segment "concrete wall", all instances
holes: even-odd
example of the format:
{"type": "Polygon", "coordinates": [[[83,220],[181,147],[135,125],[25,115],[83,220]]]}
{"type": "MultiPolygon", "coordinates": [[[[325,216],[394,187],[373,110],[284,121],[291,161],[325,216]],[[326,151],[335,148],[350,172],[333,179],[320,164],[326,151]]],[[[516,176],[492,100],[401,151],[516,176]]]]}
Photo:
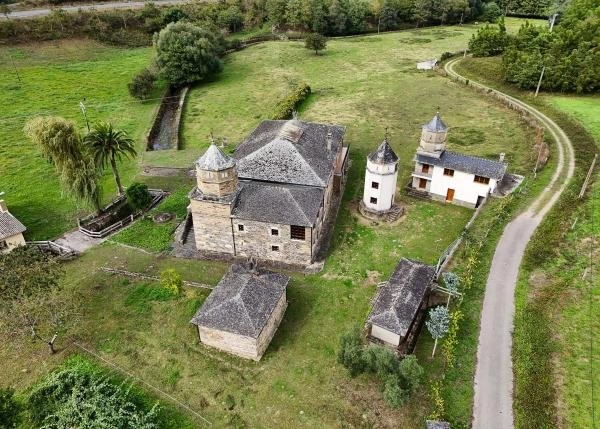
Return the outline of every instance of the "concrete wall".
{"type": "Polygon", "coordinates": [[[0,240],[0,242],[3,241],[6,243],[6,247],[3,246],[2,250],[1,248],[2,253],[7,253],[11,251],[13,249],[18,246],[25,245],[25,240],[22,234],[23,233],[21,233],[8,237],[4,240],[0,240]]]}
{"type": "Polygon", "coordinates": [[[284,291],[273,312],[272,315],[263,329],[256,341],[257,360],[260,360],[275,334],[280,323],[283,318],[287,305],[286,293],[284,291]]]}
{"type": "Polygon", "coordinates": [[[230,204],[220,204],[215,202],[205,201],[199,201],[191,199],[190,204],[194,228],[196,247],[199,250],[234,254],[234,243],[231,228],[231,220],[230,218],[231,208],[230,204]]]}
{"type": "Polygon", "coordinates": [[[236,252],[238,256],[248,257],[253,256],[263,259],[267,259],[289,263],[300,263],[309,264],[312,262],[311,257],[312,228],[308,227],[305,228],[305,240],[291,239],[290,234],[291,229],[290,225],[263,222],[239,219],[233,219],[233,229],[236,252]],[[272,235],[271,229],[276,229],[279,235],[272,235]],[[273,251],[271,246],[278,246],[279,250],[273,251]],[[239,231],[239,225],[244,225],[243,231],[239,231]]]}
{"type": "Polygon", "coordinates": [[[393,205],[396,191],[397,177],[397,164],[379,165],[368,160],[366,170],[363,197],[363,202],[368,209],[378,211],[385,211],[390,209],[393,205]],[[378,182],[378,188],[376,189],[371,186],[373,182],[378,182]],[[371,198],[377,198],[377,203],[371,203],[371,198]]]}
{"type": "Polygon", "coordinates": [[[379,339],[389,344],[394,346],[398,346],[400,342],[400,336],[383,328],[376,325],[371,325],[371,336],[379,339]]]}

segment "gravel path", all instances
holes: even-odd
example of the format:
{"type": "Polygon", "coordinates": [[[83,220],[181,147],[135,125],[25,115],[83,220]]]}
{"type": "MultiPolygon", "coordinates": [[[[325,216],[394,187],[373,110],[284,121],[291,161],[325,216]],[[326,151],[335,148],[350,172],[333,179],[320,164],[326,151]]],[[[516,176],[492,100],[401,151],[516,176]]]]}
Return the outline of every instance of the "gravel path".
{"type": "MultiPolygon", "coordinates": [[[[524,251],[534,231],[557,200],[573,175],[575,164],[574,151],[569,138],[559,126],[540,111],[513,97],[495,90],[489,89],[529,111],[552,135],[556,143],[558,162],[553,176],[550,182],[540,195],[526,210],[507,225],[496,248],[486,286],[481,319],[474,384],[475,393],[473,415],[473,429],[509,429],[514,427],[512,400],[513,384],[512,357],[512,336],[514,325],[513,321],[515,310],[514,296],[517,278],[524,251]]],[[[465,79],[453,71],[453,67],[460,58],[448,62],[445,66],[446,72],[452,77],[465,79]]],[[[470,85],[489,88],[471,80],[470,85]]]]}

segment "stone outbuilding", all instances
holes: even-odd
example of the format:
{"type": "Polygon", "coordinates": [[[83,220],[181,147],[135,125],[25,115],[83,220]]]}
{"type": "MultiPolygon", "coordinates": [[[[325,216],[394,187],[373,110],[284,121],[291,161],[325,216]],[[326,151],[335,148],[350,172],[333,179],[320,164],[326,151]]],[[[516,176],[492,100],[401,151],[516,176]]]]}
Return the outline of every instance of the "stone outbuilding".
{"type": "Polygon", "coordinates": [[[26,230],[25,226],[8,211],[6,204],[4,200],[0,200],[0,252],[7,253],[16,247],[26,244],[23,234],[26,230]]]}
{"type": "Polygon", "coordinates": [[[385,345],[395,349],[401,354],[407,354],[412,352],[422,325],[423,316],[428,305],[428,299],[435,280],[436,268],[410,259],[401,258],[389,280],[380,287],[374,300],[372,309],[366,320],[367,337],[371,342],[385,345]]]}
{"type": "Polygon", "coordinates": [[[259,361],[263,355],[275,333],[283,317],[287,307],[286,290],[289,280],[289,276],[257,268],[250,269],[241,265],[233,265],[217,285],[190,322],[198,327],[200,342],[241,357],[259,361]]]}
{"type": "Polygon", "coordinates": [[[446,150],[446,142],[449,129],[442,120],[438,112],[429,123],[423,125],[420,143],[415,159],[415,166],[408,189],[409,193],[416,195],[423,195],[435,200],[448,202],[472,208],[480,206],[495,189],[506,173],[507,166],[503,161],[503,154],[498,161],[451,152],[446,150]]]}
{"type": "Polygon", "coordinates": [[[325,235],[324,222],[329,213],[335,213],[334,201],[339,201],[348,170],[348,149],[343,142],[345,130],[342,126],[304,122],[294,119],[287,121],[264,120],[236,150],[234,156],[226,155],[214,143],[196,163],[197,185],[189,195],[194,240],[197,250],[209,254],[258,259],[296,265],[308,265],[312,263],[325,235]]]}

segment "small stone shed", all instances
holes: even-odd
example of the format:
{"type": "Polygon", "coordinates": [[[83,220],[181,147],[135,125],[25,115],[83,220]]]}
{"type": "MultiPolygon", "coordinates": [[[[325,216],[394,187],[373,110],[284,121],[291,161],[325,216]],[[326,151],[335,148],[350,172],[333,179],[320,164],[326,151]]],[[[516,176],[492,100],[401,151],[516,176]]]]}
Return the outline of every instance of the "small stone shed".
{"type": "Polygon", "coordinates": [[[398,263],[388,282],[381,286],[373,302],[373,308],[366,321],[367,337],[372,342],[386,345],[395,349],[401,354],[407,354],[412,352],[422,324],[422,320],[427,307],[429,295],[435,280],[435,267],[423,264],[403,257],[398,263]]]}
{"type": "Polygon", "coordinates": [[[289,280],[288,276],[257,268],[251,268],[241,265],[233,265],[213,290],[203,305],[197,312],[190,322],[198,327],[200,341],[205,344],[247,359],[260,360],[279,326],[287,307],[286,290],[289,280]]]}
{"type": "Polygon", "coordinates": [[[4,201],[0,199],[0,252],[5,253],[9,253],[13,248],[26,244],[23,234],[26,230],[25,226],[9,212],[4,201]]]}

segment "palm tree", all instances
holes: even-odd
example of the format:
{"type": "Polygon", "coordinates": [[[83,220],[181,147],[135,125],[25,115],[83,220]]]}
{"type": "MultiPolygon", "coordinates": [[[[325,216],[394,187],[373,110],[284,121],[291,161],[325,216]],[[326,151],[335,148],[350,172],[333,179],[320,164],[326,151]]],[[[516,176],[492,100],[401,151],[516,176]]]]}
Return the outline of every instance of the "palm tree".
{"type": "Polygon", "coordinates": [[[127,158],[136,156],[136,152],[133,139],[130,138],[125,131],[115,130],[111,123],[104,122],[100,122],[93,126],[92,131],[85,136],[84,141],[93,158],[98,168],[105,169],[110,161],[110,163],[118,190],[119,196],[124,193],[117,167],[115,162],[123,157],[127,158]]]}

